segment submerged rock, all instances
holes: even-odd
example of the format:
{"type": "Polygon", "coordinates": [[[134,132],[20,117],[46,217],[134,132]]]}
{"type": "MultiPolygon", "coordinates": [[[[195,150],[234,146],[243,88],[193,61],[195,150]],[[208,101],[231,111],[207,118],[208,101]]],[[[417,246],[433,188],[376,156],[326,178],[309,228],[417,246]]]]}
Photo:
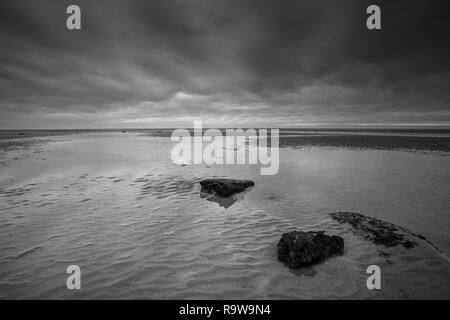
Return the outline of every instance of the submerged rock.
{"type": "Polygon", "coordinates": [[[298,268],[310,265],[316,262],[323,261],[329,257],[336,254],[343,254],[344,246],[344,239],[338,236],[329,236],[324,234],[324,231],[312,232],[293,231],[288,233],[284,233],[278,244],[278,259],[283,262],[290,268],[298,268]]]}
{"type": "Polygon", "coordinates": [[[222,197],[228,197],[243,191],[248,188],[254,186],[254,182],[249,180],[224,179],[206,179],[199,182],[202,187],[202,192],[206,192],[212,194],[222,197]]]}
{"type": "Polygon", "coordinates": [[[408,249],[409,249],[417,245],[417,243],[406,238],[413,236],[417,236],[406,229],[393,224],[357,213],[347,212],[338,212],[329,214],[332,218],[340,223],[347,223],[351,225],[354,233],[375,244],[379,245],[383,245],[386,247],[394,247],[400,245],[408,249]]]}

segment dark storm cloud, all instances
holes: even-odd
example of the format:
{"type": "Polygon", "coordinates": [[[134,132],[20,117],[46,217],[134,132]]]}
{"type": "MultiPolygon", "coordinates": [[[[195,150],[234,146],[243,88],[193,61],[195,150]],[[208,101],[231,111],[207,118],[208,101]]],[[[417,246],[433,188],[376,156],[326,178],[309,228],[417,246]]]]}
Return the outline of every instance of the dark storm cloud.
{"type": "Polygon", "coordinates": [[[450,124],[449,92],[450,76],[448,57],[450,53],[446,31],[450,29],[443,1],[337,1],[212,0],[90,1],[0,1],[0,36],[2,47],[0,54],[0,128],[23,127],[101,127],[186,125],[195,118],[218,124],[300,125],[307,124],[374,124],[387,123],[450,124]],[[82,11],[82,31],[70,31],[65,28],[66,9],[69,4],[78,4],[82,11]],[[367,5],[376,3],[382,8],[382,30],[370,31],[365,27],[367,5]]]}

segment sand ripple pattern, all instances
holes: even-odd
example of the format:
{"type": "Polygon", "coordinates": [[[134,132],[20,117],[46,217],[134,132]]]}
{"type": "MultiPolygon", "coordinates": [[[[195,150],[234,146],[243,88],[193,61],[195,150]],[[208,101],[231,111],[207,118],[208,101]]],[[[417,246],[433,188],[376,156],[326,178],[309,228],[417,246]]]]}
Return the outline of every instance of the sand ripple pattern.
{"type": "MultiPolygon", "coordinates": [[[[389,202],[392,215],[380,216],[385,212],[380,201],[372,200],[382,188],[376,182],[381,173],[353,165],[348,169],[355,174],[369,174],[368,184],[356,185],[352,179],[331,173],[345,172],[346,168],[331,167],[328,162],[331,158],[345,166],[356,157],[364,157],[364,153],[327,153],[327,157],[310,151],[282,151],[280,175],[270,177],[260,177],[258,168],[247,166],[178,166],[170,163],[168,139],[126,134],[65,136],[64,140],[46,145],[39,156],[31,154],[23,160],[19,160],[0,175],[0,298],[63,298],[67,299],[116,298],[242,299],[353,298],[449,298],[450,264],[425,243],[411,250],[397,249],[389,259],[379,256],[380,248],[354,235],[348,227],[331,221],[327,212],[351,209],[401,225],[416,218],[414,208],[420,208],[422,200],[415,195],[396,194],[394,188],[388,191],[394,197],[403,201],[389,202]],[[344,254],[312,267],[293,272],[277,261],[276,246],[281,234],[294,229],[301,230],[321,230],[344,237],[346,246],[344,254]],[[255,187],[226,209],[200,196],[199,180],[213,177],[230,177],[255,180],[255,187]],[[367,290],[365,268],[371,264],[379,264],[383,271],[383,289],[380,293],[367,290]],[[72,264],[79,265],[82,271],[82,291],[69,291],[66,287],[66,267],[72,264]],[[403,222],[394,220],[404,211],[409,213],[403,222]],[[48,161],[38,161],[43,155],[48,161]]],[[[425,172],[426,176],[416,175],[419,170],[408,171],[410,179],[416,179],[429,188],[428,178],[446,180],[448,172],[439,167],[443,157],[423,159],[442,171],[425,172]]],[[[426,203],[429,221],[446,207],[445,189],[434,191],[434,197],[421,191],[431,203],[426,203]]],[[[436,241],[432,232],[405,226],[436,241]]],[[[393,176],[385,160],[386,176],[393,176]]],[[[358,158],[357,164],[367,164],[366,158],[358,158]]],[[[438,244],[443,251],[449,250],[442,241],[438,244]]],[[[405,167],[405,160],[398,164],[405,167]]],[[[408,179],[407,185],[415,185],[408,179]]]]}

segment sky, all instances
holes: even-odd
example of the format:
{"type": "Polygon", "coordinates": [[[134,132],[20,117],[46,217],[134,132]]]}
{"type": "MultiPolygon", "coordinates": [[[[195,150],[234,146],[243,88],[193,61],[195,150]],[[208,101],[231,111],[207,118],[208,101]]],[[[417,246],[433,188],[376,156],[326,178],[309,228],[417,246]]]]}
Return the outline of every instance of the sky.
{"type": "Polygon", "coordinates": [[[405,127],[450,127],[450,49],[448,36],[449,20],[444,1],[364,0],[323,1],[319,0],[157,0],[140,1],[81,0],[0,0],[0,129],[175,128],[192,127],[194,120],[201,120],[206,127],[371,127],[382,126],[405,127]],[[81,30],[68,30],[66,26],[66,7],[76,3],[81,9],[81,30]],[[366,7],[376,3],[381,9],[381,30],[368,30],[366,26],[366,7]]]}

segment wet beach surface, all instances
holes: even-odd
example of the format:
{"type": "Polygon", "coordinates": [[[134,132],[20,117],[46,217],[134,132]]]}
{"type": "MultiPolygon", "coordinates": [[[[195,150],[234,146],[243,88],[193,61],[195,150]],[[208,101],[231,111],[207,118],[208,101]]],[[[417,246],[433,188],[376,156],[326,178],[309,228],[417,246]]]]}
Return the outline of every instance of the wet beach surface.
{"type": "Polygon", "coordinates": [[[336,148],[357,149],[368,150],[366,149],[383,150],[411,151],[416,152],[441,152],[450,153],[450,137],[430,137],[408,136],[365,135],[357,134],[334,135],[318,134],[310,134],[301,136],[280,136],[280,148],[290,148],[295,149],[309,147],[336,148]]]}
{"type": "Polygon", "coordinates": [[[274,176],[261,176],[257,165],[174,165],[170,159],[171,142],[166,131],[146,133],[123,130],[127,132],[90,132],[2,139],[0,145],[0,298],[50,298],[79,299],[100,298],[261,299],[342,298],[371,299],[450,298],[450,237],[449,196],[450,192],[449,141],[447,137],[390,137],[328,134],[280,138],[280,172],[274,176]],[[292,271],[277,260],[276,246],[281,234],[293,230],[312,231],[325,230],[327,234],[338,235],[345,239],[344,254],[308,268],[292,271]],[[355,233],[351,226],[334,221],[329,214],[340,211],[356,212],[394,224],[426,237],[436,248],[425,241],[417,240],[417,246],[408,249],[402,246],[388,248],[373,243],[355,233]],[[224,204],[201,196],[199,181],[207,178],[235,178],[252,180],[256,185],[224,204]],[[82,275],[82,290],[72,291],[66,289],[66,267],[72,264],[80,265],[82,275]],[[382,291],[369,291],[366,286],[366,268],[373,263],[382,269],[382,291]]]}

